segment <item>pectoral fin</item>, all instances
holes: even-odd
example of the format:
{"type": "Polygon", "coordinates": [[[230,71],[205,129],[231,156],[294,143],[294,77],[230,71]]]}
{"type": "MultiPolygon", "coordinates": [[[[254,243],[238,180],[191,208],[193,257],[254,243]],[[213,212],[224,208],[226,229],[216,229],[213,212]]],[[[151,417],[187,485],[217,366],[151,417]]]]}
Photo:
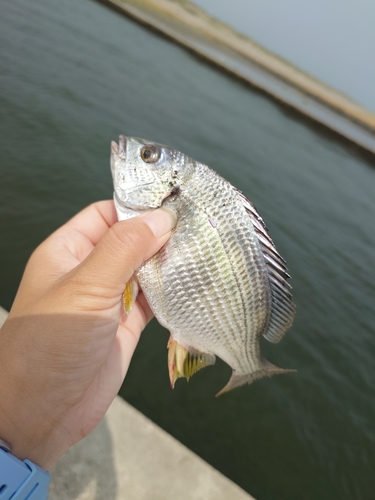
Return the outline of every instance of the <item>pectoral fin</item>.
{"type": "Polygon", "coordinates": [[[124,309],[126,314],[129,314],[134,304],[138,294],[139,289],[137,280],[134,274],[131,279],[126,283],[125,289],[123,293],[123,299],[124,309]]]}
{"type": "Polygon", "coordinates": [[[168,365],[171,387],[174,388],[175,383],[178,378],[185,377],[188,381],[191,376],[205,366],[212,365],[215,363],[215,355],[203,353],[193,350],[187,350],[170,337],[168,344],[168,365]]]}
{"type": "Polygon", "coordinates": [[[256,380],[266,376],[270,377],[276,374],[279,374],[295,372],[297,371],[293,369],[286,369],[280,368],[267,361],[266,359],[262,358],[260,367],[254,371],[250,373],[246,374],[237,374],[234,370],[229,381],[225,387],[220,391],[216,394],[216,398],[222,394],[242,385],[249,384],[256,380]]]}

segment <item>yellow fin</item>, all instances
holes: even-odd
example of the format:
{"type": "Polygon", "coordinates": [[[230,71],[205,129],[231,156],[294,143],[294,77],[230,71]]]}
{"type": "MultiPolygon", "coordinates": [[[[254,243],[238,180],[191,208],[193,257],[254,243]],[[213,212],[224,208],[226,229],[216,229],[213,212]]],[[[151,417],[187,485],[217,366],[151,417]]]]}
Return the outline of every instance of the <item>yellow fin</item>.
{"type": "Polygon", "coordinates": [[[171,386],[173,389],[177,379],[183,377],[189,380],[191,376],[205,366],[212,365],[215,363],[215,355],[211,354],[203,353],[193,350],[187,350],[170,337],[168,344],[168,367],[171,386]]]}
{"type": "Polygon", "coordinates": [[[125,289],[123,293],[123,299],[124,309],[126,314],[129,314],[133,306],[138,294],[139,289],[137,280],[134,274],[131,279],[126,283],[125,289]]]}

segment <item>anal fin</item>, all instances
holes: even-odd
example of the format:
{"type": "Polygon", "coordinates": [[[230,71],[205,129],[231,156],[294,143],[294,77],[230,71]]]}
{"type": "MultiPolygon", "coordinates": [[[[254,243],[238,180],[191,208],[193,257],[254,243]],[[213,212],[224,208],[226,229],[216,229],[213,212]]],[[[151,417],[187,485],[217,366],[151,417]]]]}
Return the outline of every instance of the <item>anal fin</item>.
{"type": "Polygon", "coordinates": [[[126,314],[129,314],[135,302],[138,295],[139,289],[138,283],[136,278],[134,274],[131,279],[126,283],[125,289],[123,293],[123,299],[124,309],[126,314]]]}
{"type": "Polygon", "coordinates": [[[298,370],[290,369],[286,369],[280,368],[274,365],[265,359],[263,357],[261,360],[261,366],[256,370],[250,373],[246,374],[237,374],[234,370],[229,381],[225,387],[215,395],[217,397],[235,388],[246,384],[250,384],[254,381],[261,378],[266,377],[264,376],[270,377],[276,374],[280,374],[296,372],[298,370]]]}
{"type": "Polygon", "coordinates": [[[215,364],[216,356],[212,354],[203,353],[193,350],[187,350],[170,337],[168,344],[168,367],[171,386],[173,389],[177,379],[184,377],[189,380],[191,376],[204,367],[215,364]]]}

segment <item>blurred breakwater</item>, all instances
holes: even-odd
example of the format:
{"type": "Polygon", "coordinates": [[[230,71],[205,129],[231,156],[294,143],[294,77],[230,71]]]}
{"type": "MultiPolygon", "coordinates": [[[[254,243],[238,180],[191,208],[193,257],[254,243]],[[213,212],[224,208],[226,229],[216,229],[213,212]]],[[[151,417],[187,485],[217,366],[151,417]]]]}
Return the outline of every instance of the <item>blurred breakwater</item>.
{"type": "Polygon", "coordinates": [[[97,0],[157,31],[221,68],[283,102],[375,154],[375,114],[344,95],[313,77],[262,47],[248,37],[238,33],[225,24],[211,17],[203,10],[187,0],[182,1],[170,0],[97,0]]]}

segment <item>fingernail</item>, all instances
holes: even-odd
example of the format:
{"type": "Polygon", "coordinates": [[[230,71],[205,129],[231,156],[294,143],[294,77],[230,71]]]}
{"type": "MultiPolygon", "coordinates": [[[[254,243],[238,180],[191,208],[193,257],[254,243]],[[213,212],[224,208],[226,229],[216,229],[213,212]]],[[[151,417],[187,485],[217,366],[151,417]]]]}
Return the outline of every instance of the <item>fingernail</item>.
{"type": "Polygon", "coordinates": [[[160,237],[172,230],[175,226],[177,221],[177,217],[175,213],[171,210],[167,208],[162,207],[142,216],[143,221],[147,224],[153,233],[156,237],[160,237]]]}

